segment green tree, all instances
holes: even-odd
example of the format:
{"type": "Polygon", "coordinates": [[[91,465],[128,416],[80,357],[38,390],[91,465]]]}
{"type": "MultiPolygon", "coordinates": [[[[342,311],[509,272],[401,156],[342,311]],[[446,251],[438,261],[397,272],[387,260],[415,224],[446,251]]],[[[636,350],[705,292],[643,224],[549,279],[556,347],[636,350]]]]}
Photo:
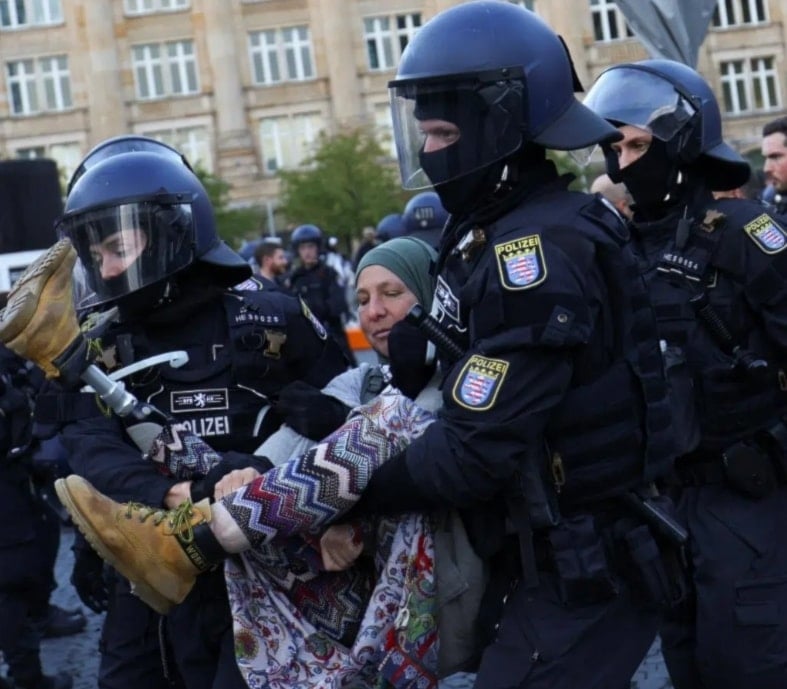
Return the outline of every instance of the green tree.
{"type": "Polygon", "coordinates": [[[401,212],[407,197],[401,190],[396,169],[385,161],[385,151],[369,129],[361,128],[342,132],[333,136],[321,135],[314,153],[305,162],[305,169],[294,171],[281,171],[282,190],[279,211],[293,224],[313,223],[319,226],[326,234],[338,237],[345,247],[349,248],[351,239],[358,237],[362,228],[369,225],[374,226],[387,213],[401,212]]]}
{"type": "Polygon", "coordinates": [[[263,216],[262,208],[256,206],[229,208],[229,192],[232,185],[201,167],[196,167],[195,172],[205,188],[215,213],[218,235],[234,248],[239,248],[244,239],[259,235],[263,216]]]}

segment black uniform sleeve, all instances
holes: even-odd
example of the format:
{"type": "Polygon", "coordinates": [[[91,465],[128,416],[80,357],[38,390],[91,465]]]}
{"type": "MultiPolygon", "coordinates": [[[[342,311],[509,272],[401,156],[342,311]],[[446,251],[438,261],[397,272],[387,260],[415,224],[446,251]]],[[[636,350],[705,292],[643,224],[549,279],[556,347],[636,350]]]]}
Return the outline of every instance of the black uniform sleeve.
{"type": "Polygon", "coordinates": [[[69,453],[69,462],[72,470],[87,480],[99,491],[120,502],[134,501],[153,506],[163,505],[166,493],[178,481],[157,472],[149,461],[143,460],[142,453],[131,444],[120,421],[115,417],[96,416],[66,424],[62,431],[63,443],[69,453]]]}
{"type": "MultiPolygon", "coordinates": [[[[438,506],[467,507],[502,495],[517,479],[522,463],[544,461],[544,427],[571,384],[576,346],[587,344],[593,335],[604,294],[600,272],[594,265],[592,244],[574,239],[556,243],[541,237],[546,279],[530,289],[506,290],[491,255],[488,264],[475,269],[486,281],[478,288],[479,298],[470,308],[471,348],[450,370],[443,384],[443,407],[436,421],[397,458],[374,474],[359,509],[382,513],[398,512],[438,506]]],[[[467,292],[473,290],[472,277],[467,292]]]]}

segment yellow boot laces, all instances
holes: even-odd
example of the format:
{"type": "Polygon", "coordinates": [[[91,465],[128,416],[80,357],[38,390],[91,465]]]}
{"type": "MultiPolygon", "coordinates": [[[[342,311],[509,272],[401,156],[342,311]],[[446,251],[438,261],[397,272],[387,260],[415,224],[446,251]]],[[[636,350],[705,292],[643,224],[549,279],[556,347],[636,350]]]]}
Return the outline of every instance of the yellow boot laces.
{"type": "Polygon", "coordinates": [[[139,521],[144,523],[152,515],[154,526],[159,526],[166,518],[169,529],[168,535],[176,535],[183,543],[190,543],[195,539],[191,522],[194,513],[192,508],[193,504],[189,498],[172,510],[155,509],[137,502],[127,502],[125,518],[129,519],[133,518],[135,512],[138,513],[139,521]]]}

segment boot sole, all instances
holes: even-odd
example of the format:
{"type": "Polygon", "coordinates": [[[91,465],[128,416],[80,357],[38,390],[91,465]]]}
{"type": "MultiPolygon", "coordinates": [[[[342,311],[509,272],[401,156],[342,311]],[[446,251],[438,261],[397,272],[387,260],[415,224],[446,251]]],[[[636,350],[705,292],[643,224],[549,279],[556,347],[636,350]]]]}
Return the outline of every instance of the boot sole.
{"type": "Polygon", "coordinates": [[[59,499],[71,516],[73,521],[92,547],[102,559],[114,568],[130,582],[132,592],[144,602],[160,614],[165,615],[180,601],[173,601],[163,595],[138,576],[138,571],[128,567],[114,556],[112,552],[105,546],[92,527],[83,515],[72,498],[65,479],[58,479],[55,483],[55,489],[59,499]]]}
{"type": "Polygon", "coordinates": [[[70,241],[66,239],[62,239],[30,265],[22,274],[8,294],[7,305],[0,314],[0,341],[8,343],[18,336],[29,324],[38,308],[43,289],[37,290],[26,289],[30,282],[41,279],[43,287],[51,276],[68,257],[69,252],[73,250],[70,241]]]}

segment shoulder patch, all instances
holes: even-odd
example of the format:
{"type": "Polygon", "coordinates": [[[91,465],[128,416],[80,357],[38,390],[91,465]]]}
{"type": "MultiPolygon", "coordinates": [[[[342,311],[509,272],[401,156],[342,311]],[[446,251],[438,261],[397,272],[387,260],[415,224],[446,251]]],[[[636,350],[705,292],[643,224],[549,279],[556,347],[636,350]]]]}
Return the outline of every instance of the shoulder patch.
{"type": "Polygon", "coordinates": [[[252,277],[238,284],[233,286],[232,289],[239,292],[246,291],[260,291],[263,289],[263,285],[256,277],[252,277]]]}
{"type": "Polygon", "coordinates": [[[321,340],[327,339],[327,331],[323,325],[311,311],[305,301],[301,298],[299,298],[302,313],[306,319],[310,322],[313,328],[321,340]]]}
{"type": "Polygon", "coordinates": [[[452,396],[455,402],[464,408],[476,411],[484,411],[493,407],[499,391],[508,371],[509,363],[503,360],[489,358],[478,355],[472,355],[462,368],[452,391],[452,396]]]}
{"type": "Polygon", "coordinates": [[[783,228],[768,214],[763,214],[743,226],[744,232],[748,235],[761,251],[768,254],[775,254],[780,252],[787,248],[787,234],[783,228]]]}
{"type": "Polygon", "coordinates": [[[547,273],[540,236],[536,234],[493,245],[501,281],[503,288],[510,290],[522,290],[534,287],[545,281],[547,273]]]}

